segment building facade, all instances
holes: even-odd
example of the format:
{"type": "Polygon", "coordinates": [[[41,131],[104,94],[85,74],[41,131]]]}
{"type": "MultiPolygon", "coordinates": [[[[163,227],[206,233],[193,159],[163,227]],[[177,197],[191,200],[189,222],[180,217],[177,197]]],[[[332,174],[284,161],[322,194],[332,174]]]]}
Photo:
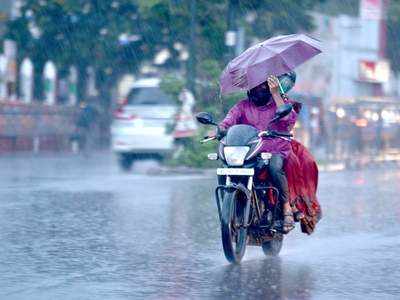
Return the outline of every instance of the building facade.
{"type": "Polygon", "coordinates": [[[372,10],[365,6],[361,0],[360,16],[354,17],[346,15],[330,16],[315,13],[316,30],[312,35],[321,40],[324,46],[324,52],[299,69],[299,80],[295,90],[300,93],[309,94],[323,98],[326,104],[349,99],[372,97],[382,97],[391,95],[393,90],[390,85],[393,81],[389,63],[385,56],[385,27],[383,8],[372,10]]]}

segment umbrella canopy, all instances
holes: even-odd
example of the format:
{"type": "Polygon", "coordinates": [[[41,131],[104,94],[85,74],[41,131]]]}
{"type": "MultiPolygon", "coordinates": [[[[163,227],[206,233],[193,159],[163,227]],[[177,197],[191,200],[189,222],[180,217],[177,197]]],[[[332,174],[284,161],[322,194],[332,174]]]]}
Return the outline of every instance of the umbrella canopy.
{"type": "Polygon", "coordinates": [[[257,44],[251,47],[235,58],[226,66],[220,78],[221,93],[224,94],[241,90],[248,90],[266,81],[268,76],[273,75],[278,76],[292,70],[296,67],[318,54],[322,52],[320,42],[304,34],[293,34],[291,35],[284,35],[271,38],[263,42],[257,44]]]}

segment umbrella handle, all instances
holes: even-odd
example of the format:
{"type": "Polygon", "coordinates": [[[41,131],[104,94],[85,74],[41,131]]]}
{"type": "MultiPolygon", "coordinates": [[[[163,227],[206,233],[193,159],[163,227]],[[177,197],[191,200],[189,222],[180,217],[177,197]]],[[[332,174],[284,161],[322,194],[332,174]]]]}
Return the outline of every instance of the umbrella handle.
{"type": "Polygon", "coordinates": [[[280,80],[279,82],[279,78],[278,81],[279,87],[281,94],[284,94],[285,93],[282,86],[281,85],[280,80]]]}

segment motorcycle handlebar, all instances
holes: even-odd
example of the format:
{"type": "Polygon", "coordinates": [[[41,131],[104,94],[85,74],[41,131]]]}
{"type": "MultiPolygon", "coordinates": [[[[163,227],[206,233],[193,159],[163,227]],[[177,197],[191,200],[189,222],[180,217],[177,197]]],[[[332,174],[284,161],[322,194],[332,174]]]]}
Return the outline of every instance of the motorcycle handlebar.
{"type": "Polygon", "coordinates": [[[271,133],[278,136],[287,137],[293,137],[293,134],[281,132],[273,132],[271,133]]]}
{"type": "Polygon", "coordinates": [[[293,134],[283,132],[271,131],[263,131],[259,133],[259,137],[285,137],[289,138],[293,137],[293,134]]]}
{"type": "MultiPolygon", "coordinates": [[[[261,131],[258,136],[261,137],[284,137],[289,138],[293,137],[293,134],[281,132],[273,131],[261,131]]],[[[205,143],[217,139],[217,136],[205,136],[203,140],[200,141],[200,143],[205,143]]]]}
{"type": "Polygon", "coordinates": [[[216,136],[205,136],[203,140],[200,141],[200,143],[205,143],[216,139],[216,136]]]}

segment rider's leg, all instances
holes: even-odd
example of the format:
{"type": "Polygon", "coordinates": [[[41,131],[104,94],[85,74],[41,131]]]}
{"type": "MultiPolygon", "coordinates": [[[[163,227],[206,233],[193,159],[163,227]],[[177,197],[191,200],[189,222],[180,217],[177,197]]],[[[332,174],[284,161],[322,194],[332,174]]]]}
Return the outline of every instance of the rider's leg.
{"type": "Polygon", "coordinates": [[[268,167],[271,178],[274,185],[278,188],[279,192],[279,201],[282,205],[284,217],[284,226],[283,231],[287,232],[294,228],[294,220],[292,210],[289,201],[289,191],[287,179],[284,171],[283,166],[284,160],[282,156],[277,154],[273,154],[270,160],[268,167]]]}

